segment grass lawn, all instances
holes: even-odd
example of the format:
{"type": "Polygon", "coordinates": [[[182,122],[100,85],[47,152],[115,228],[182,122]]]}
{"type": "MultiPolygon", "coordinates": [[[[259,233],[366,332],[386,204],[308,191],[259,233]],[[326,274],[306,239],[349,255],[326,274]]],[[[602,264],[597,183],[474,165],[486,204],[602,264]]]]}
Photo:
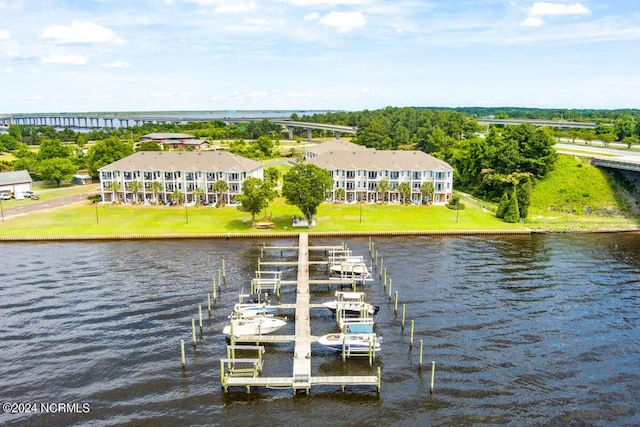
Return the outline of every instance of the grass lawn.
{"type": "MultiPolygon", "coordinates": [[[[293,215],[301,216],[297,208],[286,204],[282,198],[277,198],[267,210],[267,216],[271,216],[275,228],[268,230],[257,230],[252,228],[250,215],[230,206],[222,208],[208,207],[171,207],[159,206],[98,204],[96,213],[96,205],[87,202],[45,212],[37,212],[20,217],[11,218],[0,225],[0,236],[113,235],[133,234],[144,235],[167,235],[225,233],[251,233],[259,231],[264,233],[309,231],[307,228],[293,228],[290,221],[293,215]]],[[[525,230],[522,224],[507,224],[495,218],[493,214],[469,203],[466,209],[458,212],[439,206],[360,205],[356,204],[322,204],[316,218],[317,224],[313,232],[339,232],[343,231],[364,232],[378,231],[471,230],[525,230]]],[[[260,219],[264,213],[255,218],[260,219]]]]}

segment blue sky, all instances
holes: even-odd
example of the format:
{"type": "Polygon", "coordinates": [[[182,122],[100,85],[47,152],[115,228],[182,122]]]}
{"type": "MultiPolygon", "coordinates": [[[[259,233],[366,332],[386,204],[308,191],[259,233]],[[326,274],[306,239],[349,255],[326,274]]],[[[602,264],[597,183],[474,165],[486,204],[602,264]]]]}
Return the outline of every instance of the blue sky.
{"type": "Polygon", "coordinates": [[[640,108],[640,1],[636,0],[261,0],[0,0],[0,113],[86,111],[292,109],[362,110],[396,106],[505,106],[553,108],[640,108]]]}

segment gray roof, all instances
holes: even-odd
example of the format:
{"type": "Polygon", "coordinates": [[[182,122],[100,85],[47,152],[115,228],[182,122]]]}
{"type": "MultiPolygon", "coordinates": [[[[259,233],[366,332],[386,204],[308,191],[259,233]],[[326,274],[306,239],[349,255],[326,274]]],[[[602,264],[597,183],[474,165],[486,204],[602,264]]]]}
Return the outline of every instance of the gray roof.
{"type": "Polygon", "coordinates": [[[192,135],[181,133],[165,133],[158,132],[146,134],[141,137],[144,140],[172,140],[192,139],[196,138],[192,135]]]}
{"type": "Polygon", "coordinates": [[[366,147],[347,141],[336,139],[320,143],[312,147],[307,147],[305,151],[311,152],[317,155],[332,151],[347,150],[351,151],[358,150],[363,150],[367,149],[366,147]]]}
{"type": "Polygon", "coordinates": [[[439,170],[437,169],[452,171],[453,169],[449,164],[421,151],[411,150],[412,151],[398,150],[383,150],[367,149],[365,150],[343,151],[333,151],[322,154],[312,159],[308,160],[308,163],[314,164],[322,168],[330,170],[354,170],[358,169],[365,170],[439,170]]]}
{"type": "Polygon", "coordinates": [[[209,172],[228,171],[252,171],[263,167],[262,163],[227,152],[216,151],[196,152],[175,152],[141,151],[112,163],[99,169],[101,171],[112,171],[116,170],[129,171],[197,171],[209,172]]]}
{"type": "Polygon", "coordinates": [[[19,170],[21,171],[0,172],[0,185],[7,185],[27,183],[32,183],[32,178],[27,170],[19,170]]]}

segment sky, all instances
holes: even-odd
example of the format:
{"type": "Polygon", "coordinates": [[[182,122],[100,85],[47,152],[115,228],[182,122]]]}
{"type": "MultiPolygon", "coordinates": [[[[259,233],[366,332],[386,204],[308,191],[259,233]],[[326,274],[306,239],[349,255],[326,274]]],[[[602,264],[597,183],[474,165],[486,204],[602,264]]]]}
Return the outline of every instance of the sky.
{"type": "Polygon", "coordinates": [[[49,112],[207,110],[371,110],[389,106],[492,107],[498,106],[584,109],[640,108],[640,0],[113,0],[0,0],[0,114],[49,112]]]}

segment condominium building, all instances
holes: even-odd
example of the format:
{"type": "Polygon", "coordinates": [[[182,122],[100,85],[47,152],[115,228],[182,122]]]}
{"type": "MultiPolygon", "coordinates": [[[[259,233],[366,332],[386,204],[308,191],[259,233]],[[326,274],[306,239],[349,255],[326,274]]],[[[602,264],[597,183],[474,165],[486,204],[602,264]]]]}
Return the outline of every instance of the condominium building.
{"type": "Polygon", "coordinates": [[[234,203],[235,198],[241,191],[243,181],[249,177],[263,178],[263,164],[231,153],[215,151],[197,152],[173,152],[141,151],[119,160],[99,169],[102,200],[108,202],[114,201],[156,203],[154,202],[168,203],[177,195],[181,195],[185,203],[201,202],[205,204],[226,203],[234,203]],[[214,186],[219,180],[227,183],[227,190],[219,195],[214,186]]]}
{"type": "Polygon", "coordinates": [[[447,163],[420,151],[380,150],[359,148],[354,150],[342,149],[328,151],[306,160],[310,163],[329,171],[335,182],[329,200],[335,201],[343,197],[346,202],[355,202],[359,201],[372,202],[387,201],[391,203],[403,202],[403,197],[398,188],[402,183],[408,183],[410,190],[407,201],[416,204],[431,202],[435,204],[444,204],[452,197],[453,168],[447,163]],[[433,194],[426,196],[422,190],[424,184],[430,182],[433,186],[433,194]],[[381,181],[387,181],[390,189],[383,193],[379,191],[381,181]]]}

